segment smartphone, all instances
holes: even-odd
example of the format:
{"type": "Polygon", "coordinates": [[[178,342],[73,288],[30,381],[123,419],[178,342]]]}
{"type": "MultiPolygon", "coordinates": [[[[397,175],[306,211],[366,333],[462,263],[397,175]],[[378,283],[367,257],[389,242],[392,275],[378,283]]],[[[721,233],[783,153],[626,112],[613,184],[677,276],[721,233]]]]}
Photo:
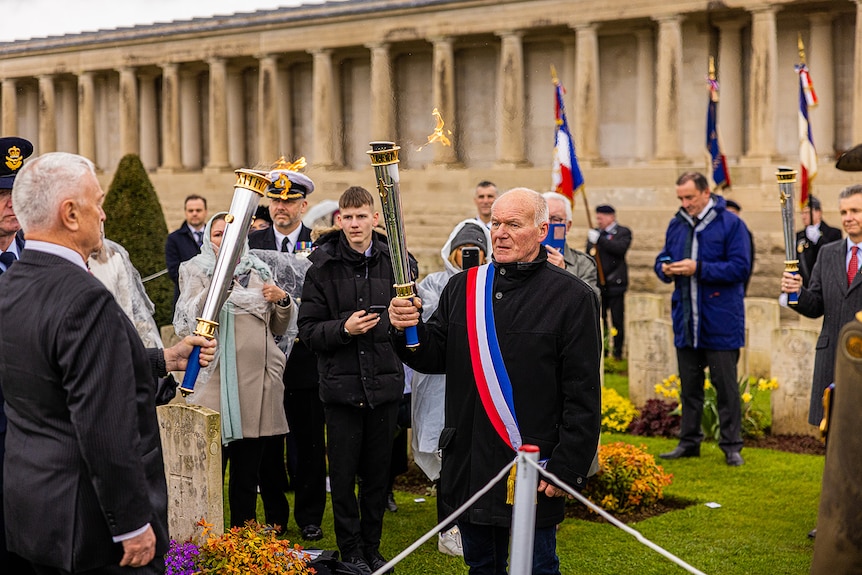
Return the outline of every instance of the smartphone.
{"type": "Polygon", "coordinates": [[[479,260],[480,248],[476,247],[465,247],[461,248],[462,262],[462,271],[479,265],[479,260]]]}
{"type": "Polygon", "coordinates": [[[669,255],[665,255],[659,258],[659,263],[664,264],[668,264],[672,262],[673,260],[669,255]]]}
{"type": "Polygon", "coordinates": [[[551,223],[548,227],[547,235],[541,244],[552,247],[561,252],[563,252],[565,248],[566,234],[566,223],[551,223]]]}
{"type": "Polygon", "coordinates": [[[376,314],[381,315],[388,310],[388,306],[384,305],[371,305],[366,312],[369,314],[376,314]]]}

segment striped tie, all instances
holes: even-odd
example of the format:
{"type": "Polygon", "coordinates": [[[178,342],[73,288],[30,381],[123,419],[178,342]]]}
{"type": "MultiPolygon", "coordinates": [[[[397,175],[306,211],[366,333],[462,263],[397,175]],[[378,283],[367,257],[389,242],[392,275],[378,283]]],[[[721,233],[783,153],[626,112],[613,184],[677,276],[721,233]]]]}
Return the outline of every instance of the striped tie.
{"type": "Polygon", "coordinates": [[[858,260],[857,256],[858,246],[851,246],[851,256],[849,262],[847,271],[847,275],[848,287],[851,285],[858,272],[858,260]]]}

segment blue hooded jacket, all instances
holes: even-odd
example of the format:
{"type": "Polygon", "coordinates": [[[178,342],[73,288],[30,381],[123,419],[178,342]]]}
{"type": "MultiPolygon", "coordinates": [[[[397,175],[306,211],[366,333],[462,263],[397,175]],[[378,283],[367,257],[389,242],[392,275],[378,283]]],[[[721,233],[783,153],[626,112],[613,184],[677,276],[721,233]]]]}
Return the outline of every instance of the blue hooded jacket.
{"type": "Polygon", "coordinates": [[[698,223],[683,209],[679,210],[668,226],[664,248],[657,256],[654,269],[659,279],[666,283],[675,282],[675,289],[672,296],[672,314],[675,347],[720,350],[740,349],[745,343],[744,284],[751,270],[750,233],[742,220],[727,210],[724,198],[713,194],[714,205],[698,223]],[[667,276],[661,272],[661,258],[668,256],[674,261],[690,258],[697,262],[697,270],[693,276],[667,276]]]}

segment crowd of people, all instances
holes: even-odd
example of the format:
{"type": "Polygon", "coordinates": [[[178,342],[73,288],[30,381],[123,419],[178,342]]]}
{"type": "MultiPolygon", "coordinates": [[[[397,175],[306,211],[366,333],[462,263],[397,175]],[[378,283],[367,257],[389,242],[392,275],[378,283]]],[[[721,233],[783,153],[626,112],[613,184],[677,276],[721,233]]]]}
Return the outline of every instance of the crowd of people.
{"type": "MultiPolygon", "coordinates": [[[[437,487],[438,519],[442,522],[507,464],[524,442],[537,445],[544,467],[578,490],[596,470],[601,414],[601,354],[619,360],[625,352],[624,305],[632,231],[618,222],[614,206],[599,204],[582,250],[550,241],[549,228],[572,229],[572,203],[563,195],[516,188],[500,194],[492,181],[481,181],[472,193],[477,213],[455,225],[440,252],[444,268],[418,281],[414,299],[397,298],[388,239],[380,224],[374,194],[353,185],[323,209],[307,214],[314,183],[294,166],[279,164],[268,173],[267,206],[258,208],[248,237],[243,239],[226,302],[219,314],[216,344],[193,334],[211,283],[228,220],[224,211],[209,217],[206,198],[196,194],[185,198],[185,222],[168,237],[164,253],[175,287],[174,329],[183,341],[164,350],[151,321],[152,307],[123,248],[101,237],[103,195],[89,160],[70,154],[49,154],[24,162],[34,149],[25,139],[1,138],[0,147],[14,160],[0,174],[0,401],[0,449],[5,445],[5,536],[0,535],[0,561],[22,573],[72,573],[101,568],[159,573],[166,548],[166,495],[154,406],[172,398],[176,384],[167,372],[183,369],[193,346],[203,346],[198,386],[187,400],[220,412],[231,526],[256,518],[257,493],[261,494],[266,522],[286,531],[291,517],[285,489],[295,490],[293,518],[304,541],[320,541],[329,487],[336,541],[343,561],[366,574],[387,564],[380,551],[385,512],[398,510],[391,496],[393,476],[403,469],[404,444],[393,440],[411,424],[413,460],[437,487]],[[403,332],[416,327],[420,346],[408,349],[403,332]],[[81,502],[76,508],[59,505],[61,499],[81,502]],[[63,474],[51,465],[64,460],[63,474]],[[118,382],[105,394],[104,382],[118,382]]],[[[705,369],[717,391],[722,448],[729,466],[743,465],[736,364],[744,339],[744,293],[754,263],[752,235],[726,199],[712,192],[704,175],[687,171],[675,182],[680,208],[671,221],[654,269],[660,280],[673,284],[673,325],[681,380],[682,426],[678,446],[662,458],[699,457],[705,369]]],[[[803,274],[782,277],[781,291],[799,294],[798,313],[826,317],[812,394],[811,423],[819,424],[821,390],[830,383],[838,329],[859,309],[857,242],[862,242],[862,186],[842,191],[839,201],[847,243],[822,221],[819,202],[813,201],[797,241],[803,274]]],[[[511,511],[501,483],[440,532],[439,551],[463,557],[473,575],[506,573],[511,511]]],[[[557,574],[556,527],[563,519],[564,489],[543,479],[538,486],[533,574],[557,574]]],[[[409,257],[410,275],[418,278],[418,264],[409,257]]]]}

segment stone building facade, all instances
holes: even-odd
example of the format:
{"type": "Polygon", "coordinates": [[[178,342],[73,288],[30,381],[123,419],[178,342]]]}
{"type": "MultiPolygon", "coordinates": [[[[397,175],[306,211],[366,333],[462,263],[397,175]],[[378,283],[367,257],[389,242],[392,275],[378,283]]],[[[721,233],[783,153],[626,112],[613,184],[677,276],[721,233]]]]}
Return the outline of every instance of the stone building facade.
{"type": "MultiPolygon", "coordinates": [[[[502,189],[521,184],[542,191],[550,188],[554,126],[552,64],[567,90],[567,106],[591,206],[608,201],[617,207],[619,219],[634,230],[635,242],[630,253],[634,291],[666,291],[650,271],[667,223],[677,207],[673,184],[680,171],[705,168],[706,63],[714,55],[721,85],[720,129],[734,185],[726,194],[741,203],[758,245],[757,268],[749,295],[774,295],[784,261],[774,171],[779,164],[797,164],[797,37],[802,37],[821,105],[810,113],[821,165],[814,192],[824,200],[826,219],[838,226],[836,193],[856,177],[834,170],[834,157],[862,140],[862,0],[350,0],[340,2],[0,44],[0,133],[31,138],[38,154],[56,150],[75,152],[94,159],[106,184],[123,154],[138,153],[151,173],[171,228],[182,221],[182,198],[191,192],[206,194],[215,209],[229,206],[235,168],[269,164],[281,155],[307,158],[318,189],[311,199],[336,198],[347,185],[375,186],[366,152],[369,140],[395,140],[402,148],[402,193],[409,247],[420,259],[423,274],[441,267],[438,251],[455,222],[473,214],[472,191],[479,180],[493,180],[502,189]],[[421,146],[434,127],[433,107],[441,111],[454,146],[421,146]]],[[[586,215],[579,198],[570,242],[578,248],[585,242],[586,215]]]]}

